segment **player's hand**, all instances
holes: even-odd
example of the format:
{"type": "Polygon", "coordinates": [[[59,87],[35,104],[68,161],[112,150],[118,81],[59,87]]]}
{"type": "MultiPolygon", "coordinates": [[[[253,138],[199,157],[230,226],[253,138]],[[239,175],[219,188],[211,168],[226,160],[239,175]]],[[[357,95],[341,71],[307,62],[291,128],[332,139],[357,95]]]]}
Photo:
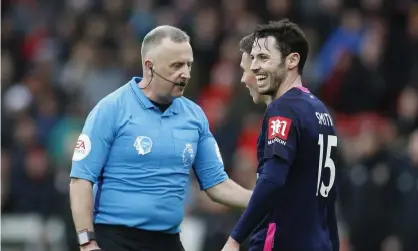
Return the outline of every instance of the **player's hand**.
{"type": "Polygon", "coordinates": [[[100,249],[96,241],[91,241],[91,242],[85,245],[80,247],[80,251],[104,251],[100,249]]]}
{"type": "Polygon", "coordinates": [[[240,249],[240,244],[233,239],[234,238],[229,237],[228,241],[227,242],[223,248],[222,251],[239,251],[240,249]]]}

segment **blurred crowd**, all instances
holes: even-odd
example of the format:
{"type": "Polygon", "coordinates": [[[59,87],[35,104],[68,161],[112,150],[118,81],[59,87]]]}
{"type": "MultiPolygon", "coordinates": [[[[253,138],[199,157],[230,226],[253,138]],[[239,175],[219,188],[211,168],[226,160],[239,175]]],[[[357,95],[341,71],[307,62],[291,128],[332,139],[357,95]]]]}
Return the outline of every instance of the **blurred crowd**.
{"type": "MultiPolygon", "coordinates": [[[[74,146],[88,112],[104,96],[126,83],[134,76],[140,76],[142,71],[140,49],[143,36],[157,25],[169,24],[182,28],[190,35],[195,59],[191,79],[185,95],[201,105],[208,117],[211,129],[217,140],[228,172],[232,178],[247,188],[254,188],[257,167],[255,146],[264,108],[253,104],[248,92],[240,82],[241,72],[239,65],[241,57],[238,47],[239,39],[253,31],[258,23],[287,17],[302,27],[310,43],[310,53],[303,75],[304,84],[327,104],[333,114],[339,133],[339,193],[338,209],[342,250],[371,251],[418,251],[418,2],[409,0],[147,0],[3,0],[2,4],[1,25],[1,202],[2,218],[12,214],[36,213],[45,219],[54,215],[66,222],[68,250],[78,250],[68,202],[69,171],[74,146]]],[[[192,251],[219,251],[240,213],[211,202],[204,193],[200,192],[192,180],[187,205],[187,215],[198,219],[204,227],[201,249],[192,251]]]]}

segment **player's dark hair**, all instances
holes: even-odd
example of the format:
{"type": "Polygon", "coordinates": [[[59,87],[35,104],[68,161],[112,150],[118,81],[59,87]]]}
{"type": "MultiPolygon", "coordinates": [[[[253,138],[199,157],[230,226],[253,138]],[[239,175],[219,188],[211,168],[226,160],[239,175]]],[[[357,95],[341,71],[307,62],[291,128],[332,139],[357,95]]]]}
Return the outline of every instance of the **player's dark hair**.
{"type": "Polygon", "coordinates": [[[252,47],[254,40],[254,36],[255,35],[251,34],[241,39],[240,44],[239,42],[240,51],[243,52],[250,54],[251,53],[252,47]]]}
{"type": "Polygon", "coordinates": [[[308,40],[305,37],[304,33],[297,24],[291,22],[287,19],[284,19],[280,21],[271,21],[267,24],[262,25],[258,25],[254,33],[254,37],[253,39],[257,42],[258,46],[262,46],[258,42],[258,38],[265,38],[271,36],[273,36],[276,40],[278,48],[282,55],[283,60],[291,53],[298,53],[300,56],[300,60],[298,66],[298,73],[302,74],[309,50],[308,40]]]}

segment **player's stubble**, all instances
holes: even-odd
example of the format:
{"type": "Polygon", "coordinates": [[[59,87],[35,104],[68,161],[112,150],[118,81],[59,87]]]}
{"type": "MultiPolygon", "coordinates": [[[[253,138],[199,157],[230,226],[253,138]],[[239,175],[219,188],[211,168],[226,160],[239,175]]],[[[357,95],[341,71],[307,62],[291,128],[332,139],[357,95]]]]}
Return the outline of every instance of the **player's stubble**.
{"type": "Polygon", "coordinates": [[[273,98],[276,96],[278,90],[285,79],[286,77],[285,61],[283,58],[278,65],[277,67],[277,71],[267,73],[270,75],[269,80],[268,88],[266,90],[262,90],[258,89],[260,94],[270,96],[273,98]]]}

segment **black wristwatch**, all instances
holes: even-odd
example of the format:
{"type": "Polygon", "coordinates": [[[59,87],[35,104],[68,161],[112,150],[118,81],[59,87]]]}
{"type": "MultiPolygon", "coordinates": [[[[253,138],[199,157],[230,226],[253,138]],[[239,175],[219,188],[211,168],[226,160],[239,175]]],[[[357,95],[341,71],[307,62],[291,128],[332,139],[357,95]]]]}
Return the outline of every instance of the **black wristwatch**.
{"type": "Polygon", "coordinates": [[[95,233],[86,229],[81,231],[77,233],[79,245],[82,246],[88,244],[90,241],[95,240],[96,240],[95,235],[95,233]]]}

